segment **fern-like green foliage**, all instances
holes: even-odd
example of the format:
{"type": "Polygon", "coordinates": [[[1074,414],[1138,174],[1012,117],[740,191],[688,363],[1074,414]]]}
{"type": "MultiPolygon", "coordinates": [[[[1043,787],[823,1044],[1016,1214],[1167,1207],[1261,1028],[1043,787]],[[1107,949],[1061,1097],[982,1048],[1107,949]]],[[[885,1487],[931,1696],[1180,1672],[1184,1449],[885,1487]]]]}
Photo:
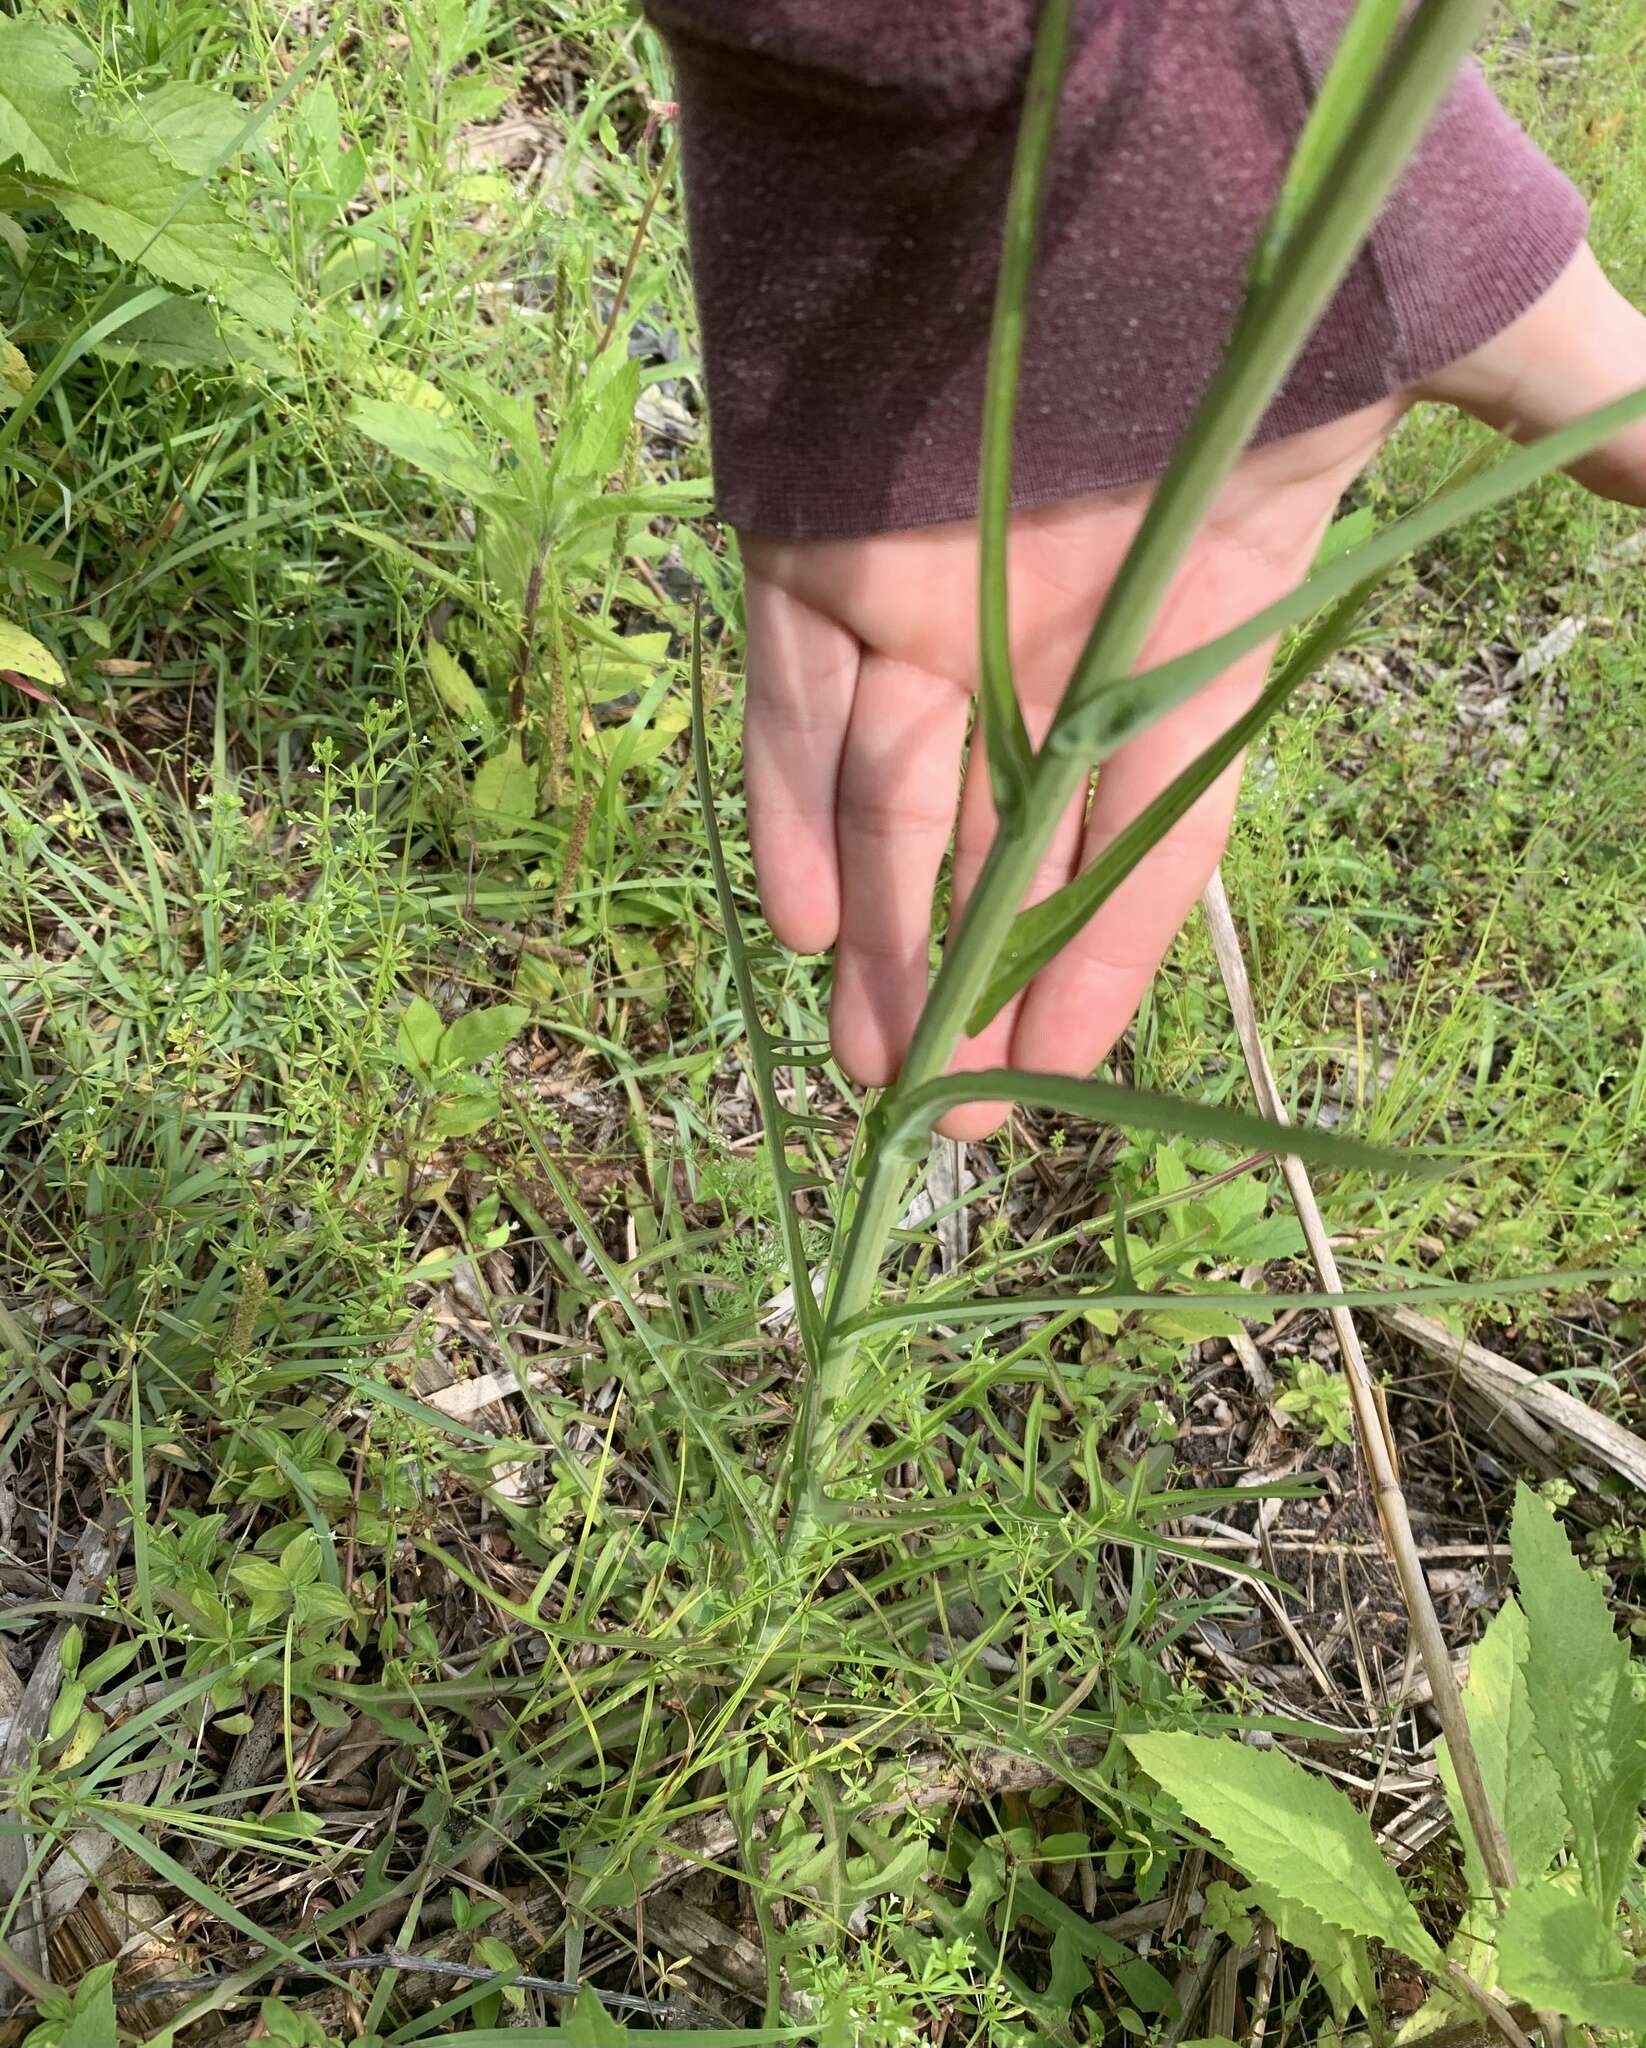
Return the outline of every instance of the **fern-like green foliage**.
{"type": "Polygon", "coordinates": [[[1287,1755],[1195,1733],[1140,1734],[1127,1740],[1135,1760],[1224,1851],[1286,1938],[1308,1954],[1341,2016],[1350,2004],[1372,2011],[1371,1938],[1434,1971],[1438,1989],[1403,2039],[1467,2012],[1469,1981],[1575,2022],[1646,2038],[1646,1992],[1619,1926],[1619,1901],[1635,1869],[1646,1780],[1646,1716],[1629,1653],[1612,1626],[1600,1584],[1579,1562],[1546,1501],[1523,1485],[1517,1495],[1511,1538],[1520,1598],[1507,1600],[1475,1650],[1464,1695],[1470,1731],[1489,1797],[1502,1822],[1520,1882],[1495,1902],[1445,1753],[1440,1766],[1461,1840],[1470,1903],[1444,1954],[1350,1799],[1287,1755]]]}

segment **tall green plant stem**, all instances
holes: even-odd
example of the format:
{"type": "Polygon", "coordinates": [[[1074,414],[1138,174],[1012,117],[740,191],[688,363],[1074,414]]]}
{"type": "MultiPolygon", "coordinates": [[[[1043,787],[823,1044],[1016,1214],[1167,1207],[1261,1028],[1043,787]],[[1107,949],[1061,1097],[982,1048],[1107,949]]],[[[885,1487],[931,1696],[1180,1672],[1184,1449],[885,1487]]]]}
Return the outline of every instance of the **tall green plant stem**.
{"type": "MultiPolygon", "coordinates": [[[[1107,678],[1125,678],[1203,520],[1376,219],[1376,215],[1486,20],[1491,0],[1424,0],[1339,148],[1322,162],[1315,189],[1240,318],[1222,362],[1158,486],[1073,672],[1048,737],[1031,766],[1026,801],[1010,828],[1003,821],[939,969],[897,1081],[875,1113],[881,1130],[895,1129],[899,1100],[945,1071],[1057,823],[1092,767],[1113,749],[1101,736],[1089,750],[1064,750],[1057,742],[1069,719],[1101,693],[1107,678]]],[[[806,1404],[806,1438],[792,1467],[802,1478],[787,1537],[791,1550],[803,1550],[823,1519],[838,1419],[859,1341],[847,1328],[868,1306],[921,1140],[876,1143],[871,1129],[863,1173],[830,1295],[814,1398],[806,1404]]],[[[981,567],[985,583],[1000,574],[998,560],[981,567]]],[[[1006,542],[1001,532],[990,535],[997,555],[1006,542]]],[[[1029,112],[1048,121],[1053,110],[1043,105],[1029,112]]]]}

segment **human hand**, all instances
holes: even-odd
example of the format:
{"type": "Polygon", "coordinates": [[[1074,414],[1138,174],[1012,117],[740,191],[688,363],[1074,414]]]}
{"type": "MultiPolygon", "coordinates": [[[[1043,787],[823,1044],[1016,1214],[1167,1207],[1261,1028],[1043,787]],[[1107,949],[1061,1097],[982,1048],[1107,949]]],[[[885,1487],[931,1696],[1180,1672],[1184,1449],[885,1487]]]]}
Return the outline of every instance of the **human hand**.
{"type": "MultiPolygon", "coordinates": [[[[799,951],[836,950],[830,1033],[839,1063],[860,1084],[893,1080],[926,996],[933,887],[952,833],[954,916],[959,917],[996,827],[980,741],[962,766],[976,667],[976,525],[957,523],[846,541],[786,542],[744,536],[749,644],[745,755],[751,837],[763,906],[777,938],[799,951]]],[[[1237,801],[1238,767],[1204,795],[1060,954],[953,1061],[962,1070],[1001,1066],[1086,1074],[1110,1051],[1220,858],[1237,801]]],[[[1216,638],[1304,578],[1338,500],[1399,417],[1405,401],[1393,400],[1244,456],[1192,545],[1141,655],[1148,667],[1216,638]]],[[[1411,394],[1456,404],[1519,439],[1533,439],[1646,383],[1646,319],[1615,291],[1586,249],[1542,299],[1497,338],[1411,394]]],[[[1013,668],[1031,740],[1038,744],[1148,501],[1147,486],[1095,494],[1015,515],[1009,543],[1013,668]]],[[[1253,702],[1272,650],[1257,650],[1105,762],[1092,790],[1060,819],[1028,901],[1059,889],[1253,702]]],[[[1639,424],[1576,467],[1581,481],[1604,495],[1646,504],[1646,424],[1639,424]]],[[[939,1126],[952,1137],[979,1138],[1001,1121],[1002,1107],[982,1102],[954,1112],[939,1126]]]]}

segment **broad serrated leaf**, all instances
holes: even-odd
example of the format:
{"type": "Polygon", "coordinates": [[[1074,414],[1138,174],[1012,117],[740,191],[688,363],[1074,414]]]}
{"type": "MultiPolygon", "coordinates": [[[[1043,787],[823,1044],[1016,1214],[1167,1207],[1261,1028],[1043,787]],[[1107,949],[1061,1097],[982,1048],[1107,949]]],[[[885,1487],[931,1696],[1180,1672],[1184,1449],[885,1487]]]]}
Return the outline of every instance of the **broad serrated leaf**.
{"type": "Polygon", "coordinates": [[[146,94],[134,104],[134,117],[149,141],[192,177],[205,176],[232,160],[251,119],[250,111],[229,95],[188,80],[173,79],[146,94]]]}
{"type": "Polygon", "coordinates": [[[529,823],[536,815],[537,770],[525,762],[520,739],[512,738],[476,770],[470,787],[474,808],[486,821],[505,827],[529,823]]]}
{"type": "MultiPolygon", "coordinates": [[[[1525,1668],[1529,1638],[1524,1613],[1512,1598],[1496,1614],[1471,1656],[1468,1680],[1462,1692],[1469,1726],[1488,1797],[1502,1824],[1520,1881],[1529,1883],[1544,1874],[1566,1836],[1566,1821],[1557,1775],[1537,1739],[1525,1668]]],[[[1463,1848],[1466,1877],[1473,1897],[1487,1897],[1490,1887],[1464,1811],[1447,1747],[1442,1739],[1436,1757],[1463,1848]]]]}
{"type": "Polygon", "coordinates": [[[570,419],[555,449],[555,475],[560,488],[574,487],[578,482],[599,485],[621,464],[641,387],[642,364],[636,359],[609,349],[595,358],[570,408],[570,419]]]}
{"type": "Polygon", "coordinates": [[[71,185],[57,195],[58,208],[71,224],[103,241],[115,254],[166,283],[213,294],[222,305],[253,325],[273,331],[288,326],[296,314],[296,298],[269,259],[250,245],[245,233],[212,195],[188,189],[187,175],[158,156],[142,136],[118,130],[77,141],[70,156],[71,185]]]}
{"type": "Polygon", "coordinates": [[[1127,1736],[1127,1746],[1140,1766],[1175,1798],[1192,1820],[1222,1845],[1241,1874],[1350,1934],[1379,1940],[1421,1963],[1438,1964],[1441,1951],[1421,1924],[1396,1875],[1378,1849],[1366,1819],[1339,1789],[1311,1774],[1280,1750],[1258,1750],[1240,1742],[1187,1733],[1127,1736]]]}
{"type": "Polygon", "coordinates": [[[500,1052],[514,1040],[530,1019],[530,1010],[522,1004],[506,1003],[479,1009],[470,1009],[454,1020],[442,1033],[436,1063],[442,1067],[472,1067],[500,1052]]]}
{"type": "Polygon", "coordinates": [[[0,670],[9,670],[52,687],[62,688],[65,681],[64,672],[56,659],[40,641],[10,621],[0,619],[0,670]]]}
{"type": "Polygon", "coordinates": [[[1307,1956],[1340,2024],[1356,2009],[1370,2016],[1378,2010],[1376,1986],[1365,1939],[1333,1925],[1306,1905],[1284,1897],[1270,1885],[1254,1884],[1249,1888],[1252,1901],[1273,1923],[1281,1938],[1307,1956]]]}
{"type": "Polygon", "coordinates": [[[1604,1914],[1613,1911],[1634,1865],[1639,1829],[1639,1808],[1646,1789],[1646,1720],[1633,1692],[1628,1653],[1615,1632],[1601,1588],[1577,1560],[1550,1507],[1523,1484],[1517,1488],[1510,1548],[1528,1635],[1525,1669],[1537,1740],[1555,1771],[1585,1893],[1604,1914]]]}
{"type": "Polygon", "coordinates": [[[466,498],[490,498],[507,489],[466,429],[459,422],[424,405],[360,397],[350,409],[349,420],[362,433],[395,456],[466,498]]]}
{"type": "Polygon", "coordinates": [[[465,725],[485,731],[492,729],[492,715],[481,692],[455,655],[440,642],[431,640],[427,645],[426,658],[431,681],[437,694],[450,712],[465,725]]]}
{"type": "Polygon", "coordinates": [[[1622,2030],[1632,2041],[1646,2038],[1646,1987],[1633,1982],[1633,1959],[1617,1935],[1610,1912],[1603,1913],[1592,1901],[1551,1883],[1516,1888],[1505,1901],[1499,1944],[1499,1982],[1508,1995],[1583,2023],[1622,2030]]]}
{"type": "Polygon", "coordinates": [[[43,22],[11,19],[0,22],[0,161],[15,157],[26,171],[59,178],[68,176],[66,155],[77,123],[72,94],[80,76],[76,44],[63,30],[43,22]]]}

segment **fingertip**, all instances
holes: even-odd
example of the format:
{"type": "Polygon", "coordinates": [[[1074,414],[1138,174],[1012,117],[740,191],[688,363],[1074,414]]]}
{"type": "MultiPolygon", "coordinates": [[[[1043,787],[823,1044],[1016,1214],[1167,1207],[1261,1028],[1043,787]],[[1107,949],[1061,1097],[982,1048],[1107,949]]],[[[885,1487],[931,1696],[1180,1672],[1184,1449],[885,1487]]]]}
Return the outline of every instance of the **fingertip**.
{"type": "Polygon", "coordinates": [[[1003,1102],[978,1102],[967,1104],[949,1113],[939,1121],[935,1128],[944,1137],[967,1143],[985,1140],[1002,1128],[1009,1118],[1011,1104],[1003,1102]]]}
{"type": "Polygon", "coordinates": [[[827,952],[838,942],[840,913],[838,884],[832,866],[809,862],[792,867],[780,856],[774,863],[778,871],[770,880],[759,878],[759,891],[762,911],[777,943],[796,954],[813,955],[827,952]]]}

